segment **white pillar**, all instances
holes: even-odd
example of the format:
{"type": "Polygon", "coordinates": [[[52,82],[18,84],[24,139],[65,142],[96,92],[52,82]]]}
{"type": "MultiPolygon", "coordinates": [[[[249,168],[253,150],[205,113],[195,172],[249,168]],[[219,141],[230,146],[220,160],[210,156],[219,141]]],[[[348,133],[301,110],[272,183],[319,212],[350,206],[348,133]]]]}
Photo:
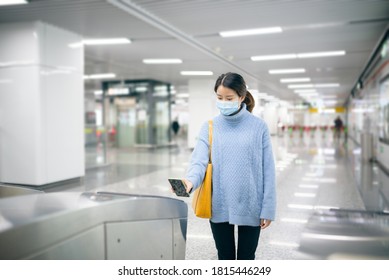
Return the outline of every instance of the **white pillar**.
{"type": "Polygon", "coordinates": [[[215,80],[207,79],[194,79],[189,81],[189,111],[188,134],[188,148],[194,148],[196,143],[199,132],[203,123],[211,119],[219,113],[216,107],[216,101],[215,94],[213,88],[214,88],[215,80]]]}
{"type": "Polygon", "coordinates": [[[276,135],[277,133],[278,112],[276,105],[272,106],[273,105],[268,105],[264,107],[263,118],[267,125],[269,129],[269,133],[272,135],[276,135]]]}
{"type": "Polygon", "coordinates": [[[83,83],[83,47],[70,48],[69,44],[81,41],[81,37],[69,32],[40,22],[0,24],[0,178],[0,182],[27,185],[42,185],[84,176],[84,123],[83,108],[84,104],[83,83]]]}

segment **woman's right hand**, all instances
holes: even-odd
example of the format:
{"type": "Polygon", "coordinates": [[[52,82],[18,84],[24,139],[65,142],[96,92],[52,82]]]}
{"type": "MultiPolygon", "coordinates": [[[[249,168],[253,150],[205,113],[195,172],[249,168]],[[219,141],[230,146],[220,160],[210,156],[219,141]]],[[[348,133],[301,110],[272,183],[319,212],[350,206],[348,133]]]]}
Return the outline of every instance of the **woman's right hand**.
{"type": "Polygon", "coordinates": [[[183,180],[183,181],[186,187],[186,192],[189,193],[190,193],[191,189],[192,191],[193,186],[192,182],[188,181],[190,180],[184,179],[183,180]]]}

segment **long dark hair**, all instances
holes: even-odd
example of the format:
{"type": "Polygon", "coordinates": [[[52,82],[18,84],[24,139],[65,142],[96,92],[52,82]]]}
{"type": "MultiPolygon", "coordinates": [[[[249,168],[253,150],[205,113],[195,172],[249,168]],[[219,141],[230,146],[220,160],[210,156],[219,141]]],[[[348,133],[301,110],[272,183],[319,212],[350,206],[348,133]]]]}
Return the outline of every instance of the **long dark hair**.
{"type": "Polygon", "coordinates": [[[234,90],[238,95],[240,97],[244,96],[245,98],[243,101],[246,105],[247,110],[251,113],[255,105],[255,101],[252,95],[247,89],[247,88],[246,84],[242,76],[236,73],[229,72],[224,74],[220,75],[216,81],[214,88],[214,91],[217,92],[218,87],[221,85],[227,88],[234,90]]]}

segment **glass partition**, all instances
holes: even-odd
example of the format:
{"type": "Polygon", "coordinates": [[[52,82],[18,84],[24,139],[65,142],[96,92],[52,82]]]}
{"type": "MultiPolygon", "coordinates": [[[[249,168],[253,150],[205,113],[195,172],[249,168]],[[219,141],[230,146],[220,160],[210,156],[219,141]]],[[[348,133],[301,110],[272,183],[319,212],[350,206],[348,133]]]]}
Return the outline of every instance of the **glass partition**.
{"type": "Polygon", "coordinates": [[[105,125],[115,132],[115,137],[111,137],[110,141],[114,146],[119,147],[141,146],[152,147],[164,146],[170,144],[171,136],[170,124],[171,120],[170,101],[170,84],[154,80],[124,80],[122,81],[111,81],[103,83],[103,90],[105,102],[105,125]],[[128,100],[130,99],[134,101],[133,106],[128,105],[124,106],[118,104],[123,104],[123,100],[128,100]],[[114,115],[116,120],[111,120],[114,115]]]}

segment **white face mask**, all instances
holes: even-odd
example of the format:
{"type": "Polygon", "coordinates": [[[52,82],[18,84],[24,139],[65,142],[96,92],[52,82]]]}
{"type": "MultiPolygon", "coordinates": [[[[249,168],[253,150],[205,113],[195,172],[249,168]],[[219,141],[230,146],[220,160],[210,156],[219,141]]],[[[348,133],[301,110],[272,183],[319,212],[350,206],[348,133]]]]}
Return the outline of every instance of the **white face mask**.
{"type": "Polygon", "coordinates": [[[240,105],[239,101],[217,101],[216,103],[217,107],[220,111],[220,113],[226,116],[231,115],[235,113],[239,110],[240,106],[240,105]]]}

